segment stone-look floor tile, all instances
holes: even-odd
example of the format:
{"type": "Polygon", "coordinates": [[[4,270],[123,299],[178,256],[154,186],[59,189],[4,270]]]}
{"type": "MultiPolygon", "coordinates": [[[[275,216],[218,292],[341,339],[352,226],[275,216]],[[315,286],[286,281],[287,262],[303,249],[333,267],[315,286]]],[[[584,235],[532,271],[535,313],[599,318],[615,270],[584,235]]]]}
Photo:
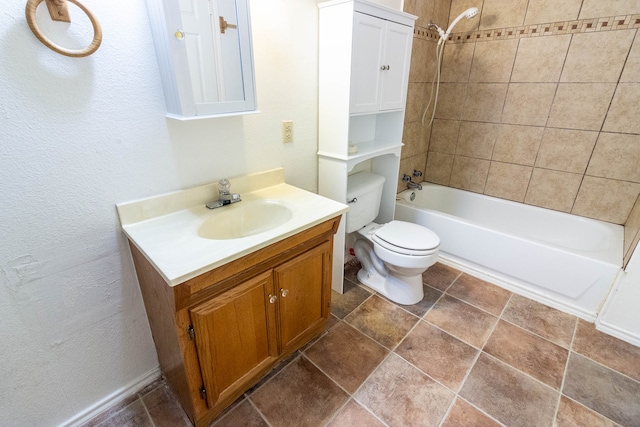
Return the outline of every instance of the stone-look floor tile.
{"type": "Polygon", "coordinates": [[[354,396],[356,400],[390,426],[438,426],[446,412],[455,395],[444,387],[440,385],[396,355],[392,354],[383,363],[362,386],[354,396]]]}
{"type": "Polygon", "coordinates": [[[87,425],[94,425],[97,427],[153,427],[153,423],[149,417],[141,400],[136,398],[132,403],[113,414],[111,414],[108,418],[97,424],[84,424],[87,425]]]}
{"type": "Polygon", "coordinates": [[[619,425],[612,421],[584,406],[563,395],[562,394],[556,418],[555,427],[616,427],[619,425]]]}
{"type": "Polygon", "coordinates": [[[257,381],[257,383],[245,392],[245,395],[250,395],[257,390],[268,381],[272,378],[283,369],[287,366],[295,359],[300,356],[300,352],[296,351],[283,360],[282,360],[275,366],[263,377],[257,381]]]}
{"type": "Polygon", "coordinates": [[[297,351],[301,353],[305,352],[305,351],[321,338],[330,330],[342,321],[335,316],[330,314],[325,327],[324,331],[309,341],[297,351]]]}
{"type": "Polygon", "coordinates": [[[441,427],[499,427],[499,424],[462,399],[457,398],[446,419],[441,427]]]}
{"type": "Polygon", "coordinates": [[[376,295],[360,306],[345,318],[345,321],[353,326],[379,343],[390,349],[394,347],[405,337],[408,332],[419,320],[419,319],[393,304],[376,295]]]}
{"type": "Polygon", "coordinates": [[[420,322],[399,345],[395,352],[434,379],[454,391],[458,389],[475,360],[479,350],[472,347],[426,322],[420,322]]]}
{"type": "Polygon", "coordinates": [[[423,279],[423,283],[440,290],[445,291],[461,273],[460,271],[444,264],[440,263],[436,263],[425,271],[422,275],[423,279]]]}
{"type": "Polygon", "coordinates": [[[227,415],[229,413],[236,409],[235,408],[246,400],[246,395],[243,395],[238,398],[232,403],[228,406],[216,417],[209,423],[208,427],[212,427],[214,425],[227,415]]]}
{"type": "Polygon", "coordinates": [[[341,319],[343,318],[351,312],[363,302],[372,295],[372,293],[348,280],[344,280],[343,295],[332,290],[331,313],[335,316],[341,319]]]}
{"type": "Polygon", "coordinates": [[[370,374],[384,359],[388,353],[387,349],[345,323],[343,321],[319,340],[305,352],[305,356],[342,387],[350,393],[354,393],[370,374]]]}
{"type": "Polygon", "coordinates": [[[396,303],[381,295],[380,296],[386,300],[421,318],[436,302],[442,294],[442,292],[436,289],[426,285],[423,285],[424,297],[421,301],[415,304],[411,305],[404,305],[396,303]]]}
{"type": "Polygon", "coordinates": [[[552,425],[558,398],[558,393],[511,367],[483,353],[472,369],[459,395],[494,418],[510,427],[548,427],[552,425]]]}
{"type": "Polygon", "coordinates": [[[581,319],[579,319],[572,350],[613,369],[634,379],[640,382],[640,347],[637,347],[596,330],[594,325],[581,319]]]}
{"type": "Polygon", "coordinates": [[[165,384],[155,389],[151,392],[145,395],[142,400],[153,422],[156,427],[191,427],[191,423],[184,412],[180,404],[169,387],[165,384]]]}
{"type": "Polygon", "coordinates": [[[268,427],[268,425],[251,404],[245,399],[243,401],[222,417],[211,425],[211,427],[236,427],[240,426],[247,427],[268,427]]]}
{"type": "Polygon", "coordinates": [[[360,269],[361,269],[361,265],[357,259],[353,259],[355,260],[346,264],[345,263],[344,274],[344,278],[349,281],[353,283],[358,283],[357,274],[360,269]]]}
{"type": "Polygon", "coordinates": [[[305,426],[314,427],[326,424],[348,399],[348,395],[309,361],[303,357],[299,357],[268,382],[249,397],[271,426],[305,426]]]}
{"type": "Polygon", "coordinates": [[[481,348],[489,336],[492,329],[497,321],[496,317],[455,298],[444,294],[425,316],[424,319],[474,347],[481,348]]]}
{"type": "Polygon", "coordinates": [[[150,384],[146,386],[137,393],[138,398],[139,397],[143,397],[150,392],[161,386],[165,384],[165,380],[161,377],[156,380],[150,384]]]}
{"type": "Polygon", "coordinates": [[[507,303],[511,296],[511,292],[473,276],[463,273],[452,285],[447,291],[448,294],[491,313],[497,316],[499,316],[507,303]]]}
{"type": "Polygon", "coordinates": [[[509,302],[502,315],[502,319],[506,320],[543,337],[563,347],[568,349],[571,343],[577,318],[573,315],[567,314],[524,297],[514,294],[509,302]]]}
{"type": "Polygon", "coordinates": [[[568,356],[568,350],[509,323],[500,320],[483,349],[487,353],[499,359],[513,367],[530,375],[544,383],[558,390],[560,389],[568,356]]]}
{"type": "Polygon", "coordinates": [[[337,325],[341,321],[336,316],[330,315],[329,320],[328,318],[325,330],[328,331],[330,330],[337,325]]]}
{"type": "Polygon", "coordinates": [[[640,383],[588,359],[576,353],[571,353],[563,389],[563,394],[592,409],[610,419],[627,427],[640,427],[640,383]]]}
{"type": "MultiPolygon", "coordinates": [[[[109,426],[111,424],[102,424],[111,418],[116,416],[120,412],[127,408],[135,402],[139,400],[140,393],[137,394],[130,396],[115,404],[103,412],[99,414],[90,420],[82,424],[81,427],[109,426]]],[[[135,412],[136,407],[135,405],[128,409],[135,412]]],[[[147,386],[142,390],[150,391],[147,386]]],[[[156,384],[154,388],[159,386],[161,384],[156,384]]],[[[126,412],[124,412],[122,416],[125,417],[126,412]]]]}
{"type": "Polygon", "coordinates": [[[383,427],[385,425],[381,422],[373,415],[356,402],[354,400],[350,400],[340,412],[326,427],[383,427]]]}

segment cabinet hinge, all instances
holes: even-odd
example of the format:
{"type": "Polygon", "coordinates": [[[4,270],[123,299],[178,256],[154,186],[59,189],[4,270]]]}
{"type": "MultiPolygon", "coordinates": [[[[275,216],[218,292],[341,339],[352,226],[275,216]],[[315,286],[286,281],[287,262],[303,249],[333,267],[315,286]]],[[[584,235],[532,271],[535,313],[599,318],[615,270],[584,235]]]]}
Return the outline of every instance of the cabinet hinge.
{"type": "Polygon", "coordinates": [[[199,390],[200,394],[200,398],[203,400],[206,400],[207,396],[206,395],[206,390],[204,386],[202,386],[199,390]]]}
{"type": "Polygon", "coordinates": [[[192,325],[188,325],[186,329],[188,339],[190,340],[188,341],[193,341],[195,338],[195,331],[192,325]]]}

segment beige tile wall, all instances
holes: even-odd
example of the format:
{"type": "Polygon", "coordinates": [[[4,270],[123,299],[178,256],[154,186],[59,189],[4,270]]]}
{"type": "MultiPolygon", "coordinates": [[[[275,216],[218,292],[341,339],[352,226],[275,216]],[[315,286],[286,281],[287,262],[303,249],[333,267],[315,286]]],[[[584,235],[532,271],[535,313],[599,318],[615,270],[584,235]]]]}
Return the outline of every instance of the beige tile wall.
{"type": "Polygon", "coordinates": [[[405,1],[405,10],[419,16],[414,41],[401,173],[409,173],[415,168],[425,171],[425,180],[450,186],[619,224],[626,224],[625,254],[628,258],[640,235],[640,36],[640,2],[635,0],[426,0],[405,1]],[[421,121],[431,90],[437,35],[426,28],[431,19],[443,28],[462,11],[473,6],[482,10],[477,18],[459,21],[445,48],[439,98],[434,125],[428,129],[421,121]]]}
{"type": "MultiPolygon", "coordinates": [[[[404,145],[400,165],[400,173],[398,181],[398,192],[404,189],[401,178],[403,174],[412,174],[413,170],[425,171],[427,160],[428,147],[431,136],[431,129],[422,125],[422,117],[429,103],[433,77],[435,69],[436,41],[437,34],[426,30],[430,21],[441,23],[448,21],[449,12],[451,7],[451,0],[404,0],[404,11],[418,16],[415,28],[409,82],[403,139],[404,145]]],[[[453,99],[457,95],[451,91],[447,94],[440,93],[440,99],[453,99]]],[[[432,110],[428,110],[426,116],[430,117],[432,110]]],[[[455,153],[455,143],[451,154],[455,153]]]]}

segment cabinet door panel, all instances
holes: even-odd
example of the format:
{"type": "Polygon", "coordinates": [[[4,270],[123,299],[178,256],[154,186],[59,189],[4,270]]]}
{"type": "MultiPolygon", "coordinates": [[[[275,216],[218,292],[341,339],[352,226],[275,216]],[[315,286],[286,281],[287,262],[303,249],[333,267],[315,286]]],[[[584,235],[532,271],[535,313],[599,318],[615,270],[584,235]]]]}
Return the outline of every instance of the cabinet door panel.
{"type": "Polygon", "coordinates": [[[360,113],[377,111],[379,107],[379,94],[380,80],[382,76],[384,34],[385,30],[385,21],[375,17],[355,12],[354,17],[354,25],[351,79],[351,90],[350,113],[360,113]]]}
{"type": "Polygon", "coordinates": [[[385,53],[384,61],[390,68],[383,72],[380,108],[382,110],[401,109],[405,108],[412,41],[412,28],[392,22],[387,22],[385,53]]]}
{"type": "Polygon", "coordinates": [[[207,394],[207,403],[211,407],[225,391],[234,389],[244,376],[271,364],[278,354],[276,332],[275,305],[269,302],[269,296],[273,291],[272,275],[269,271],[247,281],[191,310],[191,317],[195,331],[197,350],[207,394]]]}
{"type": "Polygon", "coordinates": [[[328,242],[313,249],[274,269],[275,286],[279,296],[280,322],[282,351],[286,352],[289,347],[297,344],[296,340],[306,332],[324,322],[329,315],[331,268],[331,246],[328,242]]]}

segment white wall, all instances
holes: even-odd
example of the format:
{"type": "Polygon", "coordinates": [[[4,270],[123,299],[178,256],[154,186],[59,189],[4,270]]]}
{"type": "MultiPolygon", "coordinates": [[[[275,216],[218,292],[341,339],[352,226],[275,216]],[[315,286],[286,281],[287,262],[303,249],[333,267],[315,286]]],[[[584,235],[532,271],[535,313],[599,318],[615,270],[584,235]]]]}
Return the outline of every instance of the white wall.
{"type": "MultiPolygon", "coordinates": [[[[104,35],[102,46],[92,57],[77,59],[64,57],[45,48],[30,32],[24,18],[25,1],[4,2],[0,15],[0,415],[1,425],[47,426],[68,423],[102,399],[155,369],[158,363],[131,262],[119,229],[114,204],[208,182],[284,165],[287,182],[315,192],[317,184],[317,9],[315,0],[251,0],[259,115],[181,123],[165,119],[163,98],[144,0],[109,1],[81,0],[99,19],[104,35]],[[281,120],[294,119],[294,144],[283,145],[280,141],[281,120]]],[[[81,13],[71,4],[72,20],[81,13]]]]}

